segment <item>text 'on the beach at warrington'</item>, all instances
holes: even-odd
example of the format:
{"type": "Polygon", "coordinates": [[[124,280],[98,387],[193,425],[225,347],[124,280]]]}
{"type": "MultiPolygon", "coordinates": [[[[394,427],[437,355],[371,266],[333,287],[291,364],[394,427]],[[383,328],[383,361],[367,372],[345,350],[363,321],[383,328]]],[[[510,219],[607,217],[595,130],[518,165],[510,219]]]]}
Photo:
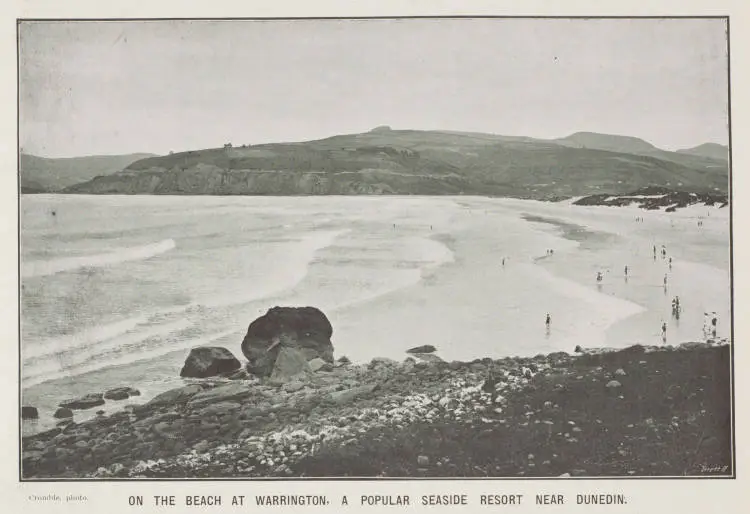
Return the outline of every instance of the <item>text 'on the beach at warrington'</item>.
{"type": "Polygon", "coordinates": [[[148,504],[160,507],[197,507],[242,506],[265,507],[290,506],[325,506],[345,507],[351,505],[366,507],[454,506],[469,505],[488,506],[509,506],[532,505],[546,506],[559,505],[624,505],[628,503],[625,494],[553,494],[544,493],[535,495],[521,494],[437,494],[415,495],[344,495],[334,499],[324,495],[230,495],[226,496],[216,495],[192,495],[178,496],[174,495],[128,496],[128,505],[138,507],[148,504]]]}

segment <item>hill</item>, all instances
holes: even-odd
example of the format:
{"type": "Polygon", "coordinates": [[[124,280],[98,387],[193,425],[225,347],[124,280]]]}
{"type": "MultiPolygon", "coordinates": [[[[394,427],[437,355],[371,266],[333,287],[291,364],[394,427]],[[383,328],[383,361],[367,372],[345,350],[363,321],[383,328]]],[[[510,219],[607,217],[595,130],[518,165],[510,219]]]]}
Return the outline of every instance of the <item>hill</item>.
{"type": "Polygon", "coordinates": [[[729,149],[727,146],[714,143],[705,143],[695,147],[686,149],[678,150],[677,153],[722,160],[727,161],[728,159],[729,149]]]}
{"type": "Polygon", "coordinates": [[[19,165],[21,180],[21,188],[23,193],[38,193],[59,191],[69,186],[90,180],[97,176],[111,174],[119,171],[136,161],[154,155],[141,153],[122,155],[109,155],[66,158],[47,158],[21,153],[19,165]]]}
{"type": "Polygon", "coordinates": [[[569,139],[565,142],[464,132],[396,130],[383,126],[367,133],[340,135],[313,141],[206,149],[138,160],[119,172],[67,188],[68,193],[119,194],[251,195],[464,194],[549,199],[604,193],[622,194],[647,186],[673,187],[692,192],[726,191],[728,187],[728,164],[701,157],[662,151],[637,138],[625,138],[622,144],[608,144],[610,136],[590,135],[569,139]],[[609,148],[577,147],[583,140],[596,142],[609,148]],[[634,153],[643,150],[657,155],[634,153]]]}
{"type": "Polygon", "coordinates": [[[658,150],[655,146],[639,138],[628,136],[615,135],[586,132],[578,132],[563,138],[553,140],[558,144],[578,148],[583,148],[605,150],[622,153],[644,154],[658,150]]]}

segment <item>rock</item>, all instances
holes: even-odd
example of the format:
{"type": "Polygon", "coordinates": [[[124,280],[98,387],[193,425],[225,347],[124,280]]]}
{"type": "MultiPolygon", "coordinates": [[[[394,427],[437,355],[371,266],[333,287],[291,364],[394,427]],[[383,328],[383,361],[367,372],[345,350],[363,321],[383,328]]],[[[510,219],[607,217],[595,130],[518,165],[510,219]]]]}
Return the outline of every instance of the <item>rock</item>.
{"type": "Polygon", "coordinates": [[[179,403],[185,403],[193,396],[204,390],[200,385],[194,384],[169,390],[158,395],[148,402],[147,406],[171,405],[179,403]]]}
{"type": "Polygon", "coordinates": [[[333,371],[333,366],[331,363],[327,362],[320,358],[316,357],[308,362],[309,368],[310,366],[311,371],[315,372],[320,371],[333,371]]]}
{"type": "Polygon", "coordinates": [[[217,415],[222,416],[228,414],[233,411],[241,407],[241,403],[234,401],[221,401],[221,402],[209,404],[203,408],[199,411],[202,416],[210,416],[217,415]]]}
{"type": "Polygon", "coordinates": [[[130,397],[131,396],[140,396],[141,394],[141,392],[137,389],[131,387],[127,387],[124,389],[126,389],[130,397]]]}
{"type": "Polygon", "coordinates": [[[102,393],[92,393],[79,398],[67,400],[59,403],[59,407],[63,407],[75,410],[83,410],[102,405],[105,403],[102,393]]]}
{"type": "Polygon", "coordinates": [[[564,473],[560,475],[557,476],[560,477],[567,477],[565,478],[571,477],[571,474],[569,473],[564,473]]]}
{"type": "Polygon", "coordinates": [[[105,399],[114,400],[122,400],[126,399],[130,397],[130,391],[134,389],[127,387],[120,387],[112,389],[105,392],[103,396],[105,399]]]}
{"type": "Polygon", "coordinates": [[[318,358],[333,364],[333,346],[331,342],[332,327],[328,319],[319,309],[312,307],[273,307],[263,316],[255,320],[249,325],[247,333],[241,345],[243,353],[249,362],[248,370],[255,375],[265,377],[271,375],[281,348],[294,349],[302,353],[306,361],[318,358]]]}
{"type": "Polygon", "coordinates": [[[612,389],[621,387],[622,385],[619,381],[615,380],[610,380],[606,385],[607,388],[612,389]]]}
{"type": "Polygon", "coordinates": [[[417,464],[421,467],[423,467],[429,465],[429,459],[428,457],[423,455],[419,455],[417,458],[417,464]]]}
{"type": "Polygon", "coordinates": [[[615,371],[615,375],[620,376],[626,376],[626,372],[621,368],[619,368],[615,371]]]}
{"type": "Polygon", "coordinates": [[[26,420],[31,419],[38,419],[39,415],[38,414],[38,408],[31,406],[21,406],[21,418],[26,420]]]}
{"type": "Polygon", "coordinates": [[[346,390],[333,392],[330,396],[330,400],[337,405],[341,405],[352,401],[358,397],[371,393],[375,389],[375,385],[364,385],[351,388],[346,390]]]}
{"type": "Polygon", "coordinates": [[[269,378],[270,382],[276,384],[282,384],[287,382],[302,375],[311,374],[312,371],[303,352],[292,347],[284,347],[279,350],[269,378]]]}
{"type": "Polygon", "coordinates": [[[191,350],[180,373],[180,377],[205,378],[236,370],[242,366],[239,361],[228,349],[221,347],[198,347],[191,350]]]}
{"type": "Polygon", "coordinates": [[[444,362],[444,360],[438,356],[433,354],[425,353],[413,353],[414,356],[422,361],[427,362],[444,362]]]}
{"type": "Polygon", "coordinates": [[[189,398],[188,406],[193,408],[204,405],[233,400],[241,400],[250,396],[253,392],[248,385],[235,382],[205,390],[202,390],[189,398]]]}
{"type": "Polygon", "coordinates": [[[422,354],[427,354],[432,353],[436,351],[436,348],[432,345],[424,345],[416,347],[410,349],[405,352],[415,354],[417,353],[422,354]]]}
{"type": "Polygon", "coordinates": [[[230,380],[247,380],[251,379],[251,375],[249,373],[246,369],[239,369],[234,371],[223,373],[222,376],[230,380]]]}
{"type": "Polygon", "coordinates": [[[351,364],[351,361],[348,357],[344,356],[343,356],[338,359],[337,358],[336,364],[342,365],[346,365],[351,364]]]}
{"type": "Polygon", "coordinates": [[[574,353],[582,353],[583,351],[582,347],[580,345],[576,345],[575,350],[574,348],[574,353]]]}
{"type": "Polygon", "coordinates": [[[706,342],[686,342],[679,345],[678,348],[680,350],[691,350],[709,348],[712,346],[706,342]]]}
{"type": "Polygon", "coordinates": [[[53,416],[57,419],[64,419],[71,418],[73,417],[73,413],[71,409],[67,408],[58,408],[55,412],[53,416]]]}
{"type": "Polygon", "coordinates": [[[368,366],[369,369],[374,369],[378,367],[383,366],[390,367],[398,365],[398,362],[392,359],[384,357],[376,357],[371,360],[368,366]]]}
{"type": "Polygon", "coordinates": [[[294,392],[301,390],[305,386],[304,383],[298,380],[293,380],[283,385],[283,390],[289,393],[294,392]]]}

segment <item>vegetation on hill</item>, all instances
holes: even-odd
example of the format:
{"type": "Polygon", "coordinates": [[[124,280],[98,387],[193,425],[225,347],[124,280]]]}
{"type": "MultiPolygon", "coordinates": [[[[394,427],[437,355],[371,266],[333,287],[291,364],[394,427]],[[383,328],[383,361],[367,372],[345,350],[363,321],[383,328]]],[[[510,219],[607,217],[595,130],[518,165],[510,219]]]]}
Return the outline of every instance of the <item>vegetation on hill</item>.
{"type": "Polygon", "coordinates": [[[705,157],[727,161],[728,160],[729,150],[727,146],[714,143],[705,143],[695,147],[686,149],[678,150],[678,153],[705,157]]]}
{"type": "Polygon", "coordinates": [[[120,172],[69,187],[65,193],[124,194],[246,195],[465,194],[544,199],[556,199],[600,193],[622,194],[645,186],[664,186],[691,192],[727,191],[728,173],[726,162],[659,150],[639,139],[600,135],[572,135],[567,144],[523,137],[511,137],[488,134],[438,131],[396,130],[383,126],[367,133],[343,135],[307,142],[252,145],[227,145],[222,148],[199,150],[137,160],[120,172]],[[605,148],[577,147],[569,141],[594,143],[605,148]],[[656,155],[646,155],[633,152],[652,148],[656,155]],[[669,154],[669,159],[661,158],[661,154],[669,154]]]}
{"type": "Polygon", "coordinates": [[[65,158],[47,158],[21,153],[19,163],[21,183],[21,192],[26,193],[33,193],[56,192],[74,184],[88,181],[98,176],[105,176],[122,170],[133,162],[154,155],[152,154],[139,153],[124,155],[108,155],[65,158]]]}

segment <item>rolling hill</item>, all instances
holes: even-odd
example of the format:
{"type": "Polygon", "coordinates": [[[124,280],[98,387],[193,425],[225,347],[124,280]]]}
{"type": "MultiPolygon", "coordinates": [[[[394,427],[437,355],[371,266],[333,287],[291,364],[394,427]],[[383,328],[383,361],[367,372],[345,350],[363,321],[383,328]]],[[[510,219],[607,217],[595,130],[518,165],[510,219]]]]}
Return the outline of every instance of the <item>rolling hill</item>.
{"type": "Polygon", "coordinates": [[[728,163],[703,157],[662,151],[637,138],[584,133],[557,141],[476,133],[439,131],[393,130],[385,126],[369,132],[343,135],[308,142],[267,144],[199,150],[143,159],[133,162],[120,172],[71,186],[64,192],[102,194],[246,195],[464,194],[552,199],[603,193],[622,194],[646,186],[671,187],[693,192],[728,191],[728,163]]]}
{"type": "Polygon", "coordinates": [[[729,149],[727,146],[714,143],[705,143],[692,148],[677,150],[677,153],[685,154],[694,156],[705,157],[727,161],[729,153],[729,149]]]}
{"type": "Polygon", "coordinates": [[[74,184],[88,181],[98,176],[108,175],[122,170],[133,162],[154,155],[140,153],[124,155],[91,156],[67,158],[47,158],[21,153],[19,163],[21,182],[21,189],[23,193],[33,193],[56,192],[74,184]]]}

